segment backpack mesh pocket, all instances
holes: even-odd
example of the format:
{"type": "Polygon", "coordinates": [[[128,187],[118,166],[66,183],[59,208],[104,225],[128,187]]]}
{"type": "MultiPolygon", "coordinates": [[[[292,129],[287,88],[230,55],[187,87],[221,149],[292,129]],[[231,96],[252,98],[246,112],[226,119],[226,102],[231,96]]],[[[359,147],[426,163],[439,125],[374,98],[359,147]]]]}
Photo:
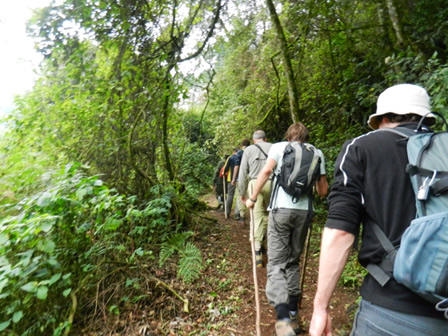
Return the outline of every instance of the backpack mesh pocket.
{"type": "Polygon", "coordinates": [[[444,297],[448,297],[448,225],[448,211],[422,217],[413,220],[403,235],[401,241],[401,245],[397,253],[394,266],[394,278],[400,283],[414,291],[420,293],[432,293],[444,297]]]}

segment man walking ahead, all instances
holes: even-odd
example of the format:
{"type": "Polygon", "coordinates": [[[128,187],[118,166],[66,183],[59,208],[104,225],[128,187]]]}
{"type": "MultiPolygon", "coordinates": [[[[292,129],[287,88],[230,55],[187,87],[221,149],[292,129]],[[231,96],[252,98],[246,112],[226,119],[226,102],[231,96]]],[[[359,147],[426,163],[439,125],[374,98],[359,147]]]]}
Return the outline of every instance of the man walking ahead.
{"type": "MultiPolygon", "coordinates": [[[[310,328],[310,336],[331,335],[332,326],[329,308],[330,300],[346,262],[352,245],[360,230],[360,223],[363,223],[362,242],[358,255],[361,265],[378,264],[385,252],[373,231],[373,222],[380,227],[394,246],[399,246],[402,234],[416,215],[415,198],[410,179],[406,172],[407,157],[406,148],[401,136],[390,131],[378,131],[365,134],[345,143],[336,162],[334,183],[329,197],[329,213],[322,239],[317,292],[314,299],[314,310],[310,328]]],[[[392,278],[383,287],[370,275],[366,275],[360,290],[362,298],[353,325],[352,336],[375,335],[448,335],[448,321],[443,320],[442,313],[436,311],[433,305],[425,301],[417,295],[398,283],[392,278]]],[[[424,89],[418,86],[409,84],[400,84],[387,89],[378,97],[376,113],[370,116],[368,123],[373,129],[392,128],[398,126],[416,130],[418,120],[430,112],[430,104],[429,97],[424,89]]],[[[434,116],[430,114],[427,120],[433,122],[434,116]]]]}
{"type": "Polygon", "coordinates": [[[242,203],[240,197],[241,195],[237,186],[239,175],[239,171],[244,152],[246,148],[250,145],[250,141],[248,139],[244,139],[240,145],[240,150],[236,153],[235,158],[235,164],[233,174],[233,178],[231,183],[235,190],[236,199],[235,210],[235,219],[241,221],[239,222],[245,224],[245,204],[242,203]]]}
{"type": "MultiPolygon", "coordinates": [[[[300,295],[300,275],[299,260],[311,220],[311,210],[309,204],[308,195],[302,195],[297,202],[293,202],[293,197],[286,193],[282,188],[278,188],[278,195],[271,195],[274,201],[271,205],[269,217],[267,234],[268,246],[268,258],[266,294],[270,304],[275,308],[277,319],[275,327],[277,336],[295,336],[294,328],[297,323],[298,313],[298,303],[300,295]]],[[[277,175],[281,169],[284,150],[289,142],[307,142],[309,134],[308,130],[301,122],[289,126],[285,136],[288,141],[274,144],[270,148],[266,164],[258,176],[252,193],[246,203],[248,208],[254,207],[263,188],[274,171],[277,175]]],[[[319,151],[321,159],[320,171],[321,177],[316,183],[317,193],[321,196],[327,195],[328,185],[325,175],[325,164],[323,154],[319,151]]]]}
{"type": "Polygon", "coordinates": [[[234,170],[236,159],[236,155],[239,149],[238,148],[234,148],[231,156],[227,159],[224,170],[226,173],[226,182],[227,180],[226,186],[226,190],[227,196],[225,208],[226,212],[226,218],[230,218],[233,202],[236,186],[235,188],[235,183],[233,182],[234,178],[234,170]]]}
{"type": "MultiPolygon", "coordinates": [[[[244,152],[239,170],[238,183],[238,190],[241,197],[241,202],[246,204],[246,193],[254,189],[256,179],[265,165],[268,155],[269,149],[273,144],[266,142],[265,131],[259,130],[254,132],[252,137],[254,144],[246,148],[244,152]]],[[[254,235],[256,259],[257,266],[260,267],[263,265],[262,254],[262,244],[266,231],[268,220],[268,214],[267,210],[270,198],[271,182],[270,177],[258,196],[254,206],[254,235]]]]}

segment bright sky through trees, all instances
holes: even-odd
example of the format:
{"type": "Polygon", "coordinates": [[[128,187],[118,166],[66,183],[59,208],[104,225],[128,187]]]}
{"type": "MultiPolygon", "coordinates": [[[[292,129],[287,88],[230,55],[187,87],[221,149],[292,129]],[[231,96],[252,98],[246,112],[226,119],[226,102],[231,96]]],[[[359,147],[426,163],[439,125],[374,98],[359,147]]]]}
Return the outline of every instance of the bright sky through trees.
{"type": "Polygon", "coordinates": [[[34,49],[32,39],[26,36],[26,21],[31,17],[33,8],[45,7],[51,0],[16,0],[14,1],[0,1],[0,107],[0,116],[2,116],[13,108],[13,103],[14,95],[23,93],[31,89],[36,76],[34,70],[38,64],[41,58],[34,49]]]}

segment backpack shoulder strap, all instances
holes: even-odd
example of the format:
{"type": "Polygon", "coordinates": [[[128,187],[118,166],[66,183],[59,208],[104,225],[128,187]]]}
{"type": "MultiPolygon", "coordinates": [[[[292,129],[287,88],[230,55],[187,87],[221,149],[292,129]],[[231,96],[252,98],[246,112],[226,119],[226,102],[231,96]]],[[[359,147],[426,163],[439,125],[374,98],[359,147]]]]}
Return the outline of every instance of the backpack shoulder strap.
{"type": "Polygon", "coordinates": [[[375,132],[391,132],[399,135],[406,139],[416,134],[417,134],[416,131],[413,130],[405,127],[396,127],[392,128],[381,128],[374,131],[375,132]]]}
{"type": "Polygon", "coordinates": [[[254,144],[254,146],[256,146],[264,155],[266,159],[268,156],[264,151],[258,144],[254,144]]]}
{"type": "Polygon", "coordinates": [[[373,222],[372,228],[376,236],[384,249],[387,253],[391,253],[391,252],[395,251],[395,247],[392,244],[389,239],[384,232],[379,226],[378,224],[374,223],[373,222]]]}
{"type": "MultiPolygon", "coordinates": [[[[279,181],[279,177],[280,171],[276,174],[274,171],[273,180],[273,181],[271,185],[271,190],[269,206],[268,206],[271,210],[272,211],[276,211],[277,209],[276,207],[274,210],[273,206],[276,202],[278,190],[280,186],[279,181]]],[[[286,152],[292,150],[291,146],[291,142],[288,142],[288,143],[283,151],[282,156],[282,161],[286,152]]],[[[259,147],[261,151],[261,149],[258,145],[257,147],[259,147]]],[[[284,164],[284,162],[281,163],[284,164]]]]}
{"type": "Polygon", "coordinates": [[[380,264],[368,264],[366,268],[370,274],[382,287],[391,279],[390,275],[386,273],[386,271],[391,272],[393,271],[393,262],[395,258],[396,252],[395,248],[390,241],[379,225],[373,222],[372,227],[374,233],[378,240],[381,244],[386,253],[389,258],[384,258],[380,264]]]}

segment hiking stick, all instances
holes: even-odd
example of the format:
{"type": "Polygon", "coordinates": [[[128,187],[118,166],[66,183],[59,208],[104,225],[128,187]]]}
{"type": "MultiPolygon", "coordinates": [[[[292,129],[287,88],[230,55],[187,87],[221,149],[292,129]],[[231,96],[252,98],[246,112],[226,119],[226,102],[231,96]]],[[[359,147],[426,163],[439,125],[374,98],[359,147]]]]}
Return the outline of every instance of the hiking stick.
{"type": "Polygon", "coordinates": [[[302,300],[303,294],[303,289],[305,277],[305,273],[309,248],[312,228],[312,224],[311,219],[310,223],[305,244],[305,247],[303,260],[301,272],[300,291],[299,306],[300,309],[301,307],[302,300]]]}
{"type": "Polygon", "coordinates": [[[227,204],[226,187],[226,180],[225,182],[226,177],[224,175],[223,177],[223,182],[224,198],[224,208],[225,216],[226,220],[228,218],[227,213],[227,204]]]}
{"type": "Polygon", "coordinates": [[[256,313],[256,328],[257,336],[261,336],[260,323],[260,313],[259,292],[258,288],[257,271],[255,250],[254,229],[255,222],[254,219],[254,212],[253,208],[250,208],[250,236],[252,256],[253,270],[254,283],[255,291],[256,313]]]}

